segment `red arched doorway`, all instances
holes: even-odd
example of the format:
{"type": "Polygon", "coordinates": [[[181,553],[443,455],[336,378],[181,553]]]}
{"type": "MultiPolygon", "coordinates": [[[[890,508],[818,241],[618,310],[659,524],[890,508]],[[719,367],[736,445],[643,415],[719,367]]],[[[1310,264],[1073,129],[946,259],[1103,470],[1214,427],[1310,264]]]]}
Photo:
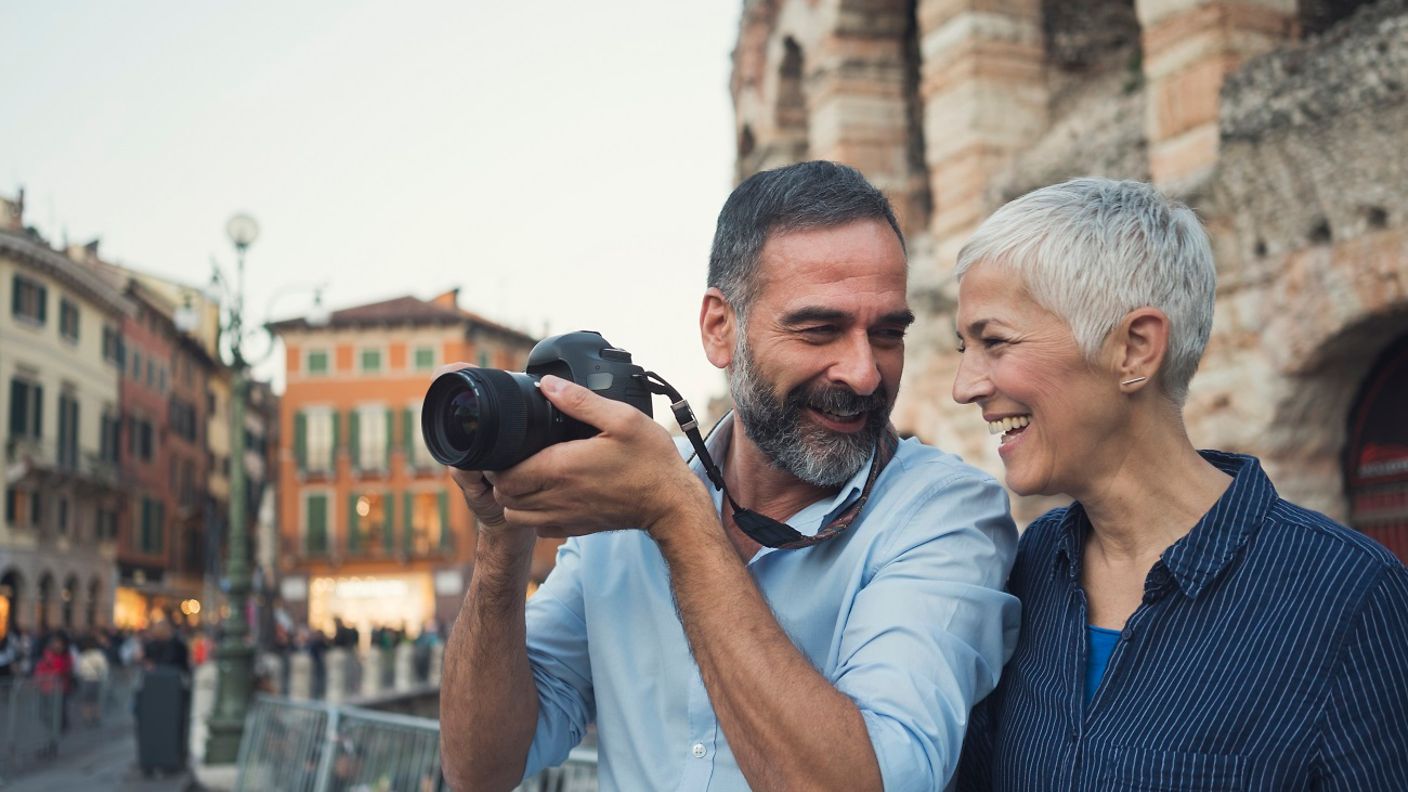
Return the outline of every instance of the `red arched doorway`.
{"type": "Polygon", "coordinates": [[[1345,478],[1352,526],[1385,545],[1401,559],[1408,561],[1408,335],[1396,340],[1378,360],[1368,376],[1351,413],[1345,460],[1345,478]]]}

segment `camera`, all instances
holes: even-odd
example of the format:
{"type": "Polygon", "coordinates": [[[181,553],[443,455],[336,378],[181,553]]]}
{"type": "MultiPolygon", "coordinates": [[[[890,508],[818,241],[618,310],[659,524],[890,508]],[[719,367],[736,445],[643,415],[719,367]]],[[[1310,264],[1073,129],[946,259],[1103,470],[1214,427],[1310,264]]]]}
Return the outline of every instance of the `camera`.
{"type": "Polygon", "coordinates": [[[644,368],[632,363],[630,352],[614,347],[595,331],[581,331],[545,338],[531,350],[524,374],[491,368],[467,368],[440,375],[428,388],[421,415],[423,440],[434,459],[441,464],[467,470],[505,470],[554,443],[593,436],[599,430],[559,412],[538,390],[538,382],[549,373],[578,384],[604,397],[626,403],[653,417],[644,368]]]}

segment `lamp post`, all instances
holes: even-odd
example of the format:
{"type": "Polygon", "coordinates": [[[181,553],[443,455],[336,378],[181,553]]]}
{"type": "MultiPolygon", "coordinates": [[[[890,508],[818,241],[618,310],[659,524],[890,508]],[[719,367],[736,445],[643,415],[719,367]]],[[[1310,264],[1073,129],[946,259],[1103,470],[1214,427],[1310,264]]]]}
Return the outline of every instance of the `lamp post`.
{"type": "Polygon", "coordinates": [[[249,630],[245,615],[251,581],[247,549],[246,486],[244,463],[244,414],[249,366],[243,351],[245,337],[243,310],[245,253],[258,236],[259,226],[248,214],[236,214],[227,222],[226,231],[236,250],[237,260],[236,278],[232,289],[216,267],[214,281],[228,287],[230,307],[222,329],[227,340],[232,378],[231,409],[229,524],[226,574],[228,589],[228,608],[223,624],[223,635],[216,651],[218,674],[217,698],[210,719],[205,758],[206,764],[227,764],[236,761],[253,684],[253,648],[248,640],[249,630]]]}

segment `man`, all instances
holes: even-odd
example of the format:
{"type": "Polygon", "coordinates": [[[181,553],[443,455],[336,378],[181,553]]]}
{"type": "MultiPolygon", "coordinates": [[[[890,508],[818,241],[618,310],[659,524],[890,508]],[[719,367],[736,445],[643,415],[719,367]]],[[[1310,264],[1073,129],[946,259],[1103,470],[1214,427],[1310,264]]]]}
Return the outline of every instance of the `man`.
{"type": "Polygon", "coordinates": [[[902,371],[905,329],[914,320],[905,300],[907,265],[897,222],[886,199],[850,167],[812,161],[754,176],[735,189],[720,214],[700,318],[702,342],[710,362],[727,370],[736,411],[707,441],[733,503],[788,524],[803,538],[790,549],[764,547],[741,529],[730,501],[705,483],[698,459],[686,463],[664,429],[633,408],[552,376],[542,379],[542,392],[559,410],[602,430],[592,439],[557,444],[500,474],[451,471],[482,526],[470,588],[447,645],[441,699],[443,763],[447,779],[458,789],[509,789],[540,768],[561,762],[593,721],[599,730],[600,783],[604,789],[848,789],[933,790],[946,784],[956,764],[970,707],[993,687],[1016,638],[1017,603],[1001,591],[1016,545],[1004,492],[991,478],[915,440],[897,442],[887,424],[902,371]],[[534,536],[567,536],[554,571],[530,602],[525,599],[534,536]]]}

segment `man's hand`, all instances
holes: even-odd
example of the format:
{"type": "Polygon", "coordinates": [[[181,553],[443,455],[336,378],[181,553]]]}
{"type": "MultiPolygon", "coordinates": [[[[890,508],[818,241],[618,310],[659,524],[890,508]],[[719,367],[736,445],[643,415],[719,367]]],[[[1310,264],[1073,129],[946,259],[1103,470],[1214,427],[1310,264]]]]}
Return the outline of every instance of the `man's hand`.
{"type": "Polygon", "coordinates": [[[668,433],[645,414],[625,403],[606,399],[575,383],[548,375],[540,383],[541,391],[554,406],[569,416],[601,430],[593,438],[554,444],[509,470],[485,474],[493,486],[493,494],[509,525],[535,528],[539,536],[561,537],[638,527],[654,533],[685,509],[698,508],[714,509],[706,489],[681,458],[668,433]]]}

